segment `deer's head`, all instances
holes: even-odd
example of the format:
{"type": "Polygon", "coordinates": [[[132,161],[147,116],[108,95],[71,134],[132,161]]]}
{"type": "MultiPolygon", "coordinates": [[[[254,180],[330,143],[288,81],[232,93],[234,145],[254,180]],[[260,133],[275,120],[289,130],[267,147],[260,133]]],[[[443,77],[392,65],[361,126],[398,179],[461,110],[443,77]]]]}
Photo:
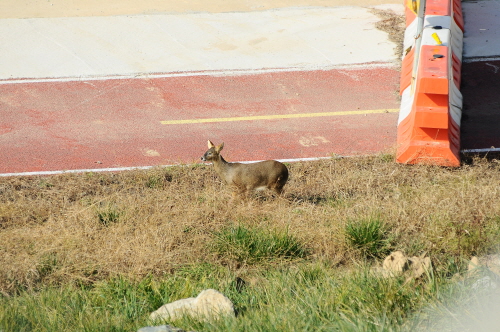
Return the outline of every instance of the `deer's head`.
{"type": "Polygon", "coordinates": [[[222,143],[218,146],[215,146],[209,139],[208,142],[208,149],[205,153],[201,158],[202,161],[215,161],[219,160],[220,156],[220,151],[223,149],[224,143],[222,143]]]}

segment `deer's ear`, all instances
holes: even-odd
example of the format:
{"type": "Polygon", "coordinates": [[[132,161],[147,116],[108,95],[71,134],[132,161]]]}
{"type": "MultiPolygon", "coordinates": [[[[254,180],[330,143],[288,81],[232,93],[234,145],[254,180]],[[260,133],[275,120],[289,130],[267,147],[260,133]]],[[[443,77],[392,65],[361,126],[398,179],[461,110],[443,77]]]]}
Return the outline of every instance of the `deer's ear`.
{"type": "Polygon", "coordinates": [[[208,147],[209,149],[215,146],[214,145],[209,139],[208,141],[207,144],[208,142],[208,147]]]}
{"type": "Polygon", "coordinates": [[[216,151],[219,152],[223,149],[224,145],[223,141],[217,148],[216,146],[216,151]]]}

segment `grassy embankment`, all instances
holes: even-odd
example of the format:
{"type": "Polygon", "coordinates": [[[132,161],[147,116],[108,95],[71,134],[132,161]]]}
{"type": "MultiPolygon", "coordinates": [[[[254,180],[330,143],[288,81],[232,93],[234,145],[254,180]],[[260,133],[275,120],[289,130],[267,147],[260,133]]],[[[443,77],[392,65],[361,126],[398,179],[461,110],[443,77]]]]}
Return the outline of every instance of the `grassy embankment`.
{"type": "Polygon", "coordinates": [[[441,313],[449,319],[442,330],[456,330],[461,323],[454,304],[480,301],[466,287],[475,280],[465,276],[470,256],[498,252],[500,247],[500,163],[479,159],[456,169],[395,164],[389,155],[290,164],[291,177],[284,197],[276,198],[264,194],[255,197],[246,204],[228,204],[231,195],[209,166],[190,166],[117,173],[88,174],[0,179],[0,331],[133,331],[150,324],[147,315],[164,303],[195,295],[205,288],[214,288],[224,293],[234,302],[238,312],[238,318],[206,323],[189,320],[170,322],[185,329],[216,331],[372,331],[425,330],[440,323],[435,316],[441,313]],[[384,278],[369,269],[393,250],[401,250],[410,256],[426,252],[433,262],[433,268],[420,279],[406,283],[406,277],[384,278]]]}

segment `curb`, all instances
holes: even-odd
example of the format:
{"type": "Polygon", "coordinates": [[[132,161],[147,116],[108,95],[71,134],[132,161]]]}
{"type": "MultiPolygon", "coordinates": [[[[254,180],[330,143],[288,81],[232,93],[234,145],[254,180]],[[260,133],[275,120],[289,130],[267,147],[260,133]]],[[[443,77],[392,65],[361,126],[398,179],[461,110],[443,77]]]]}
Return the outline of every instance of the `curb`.
{"type": "Polygon", "coordinates": [[[400,85],[401,105],[398,122],[396,159],[398,163],[414,164],[421,163],[445,166],[460,166],[460,125],[462,110],[462,96],[460,89],[464,23],[460,0],[408,0],[405,7],[407,27],[405,31],[404,48],[400,85]]]}

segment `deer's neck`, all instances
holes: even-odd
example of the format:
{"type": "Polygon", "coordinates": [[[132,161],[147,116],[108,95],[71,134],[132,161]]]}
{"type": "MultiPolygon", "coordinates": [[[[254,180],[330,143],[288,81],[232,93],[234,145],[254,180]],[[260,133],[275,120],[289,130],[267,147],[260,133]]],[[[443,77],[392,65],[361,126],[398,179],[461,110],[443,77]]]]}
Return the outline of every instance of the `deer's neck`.
{"type": "Polygon", "coordinates": [[[227,182],[228,182],[227,175],[228,175],[228,171],[232,164],[228,162],[221,156],[220,155],[218,159],[213,161],[214,168],[216,172],[221,178],[227,182]]]}

